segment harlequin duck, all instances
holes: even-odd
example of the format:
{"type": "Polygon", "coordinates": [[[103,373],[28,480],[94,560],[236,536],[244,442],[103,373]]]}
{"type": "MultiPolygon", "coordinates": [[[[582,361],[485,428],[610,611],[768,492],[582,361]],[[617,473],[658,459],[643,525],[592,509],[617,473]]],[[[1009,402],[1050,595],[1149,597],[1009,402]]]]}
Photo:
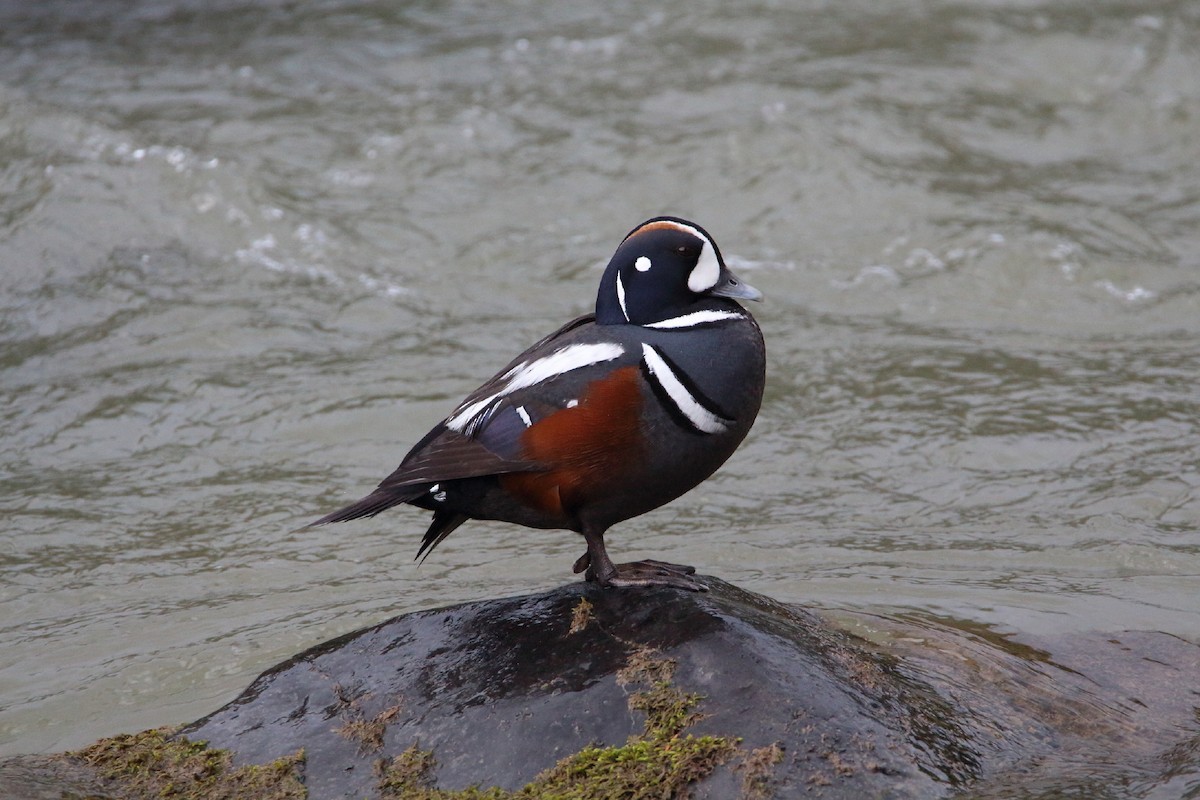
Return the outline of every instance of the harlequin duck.
{"type": "Polygon", "coordinates": [[[399,467],[364,498],[311,524],[316,525],[370,517],[402,502],[434,512],[417,554],[422,559],[467,519],[494,519],[536,528],[568,529],[584,535],[587,547],[573,570],[606,587],[665,585],[699,591],[706,588],[692,576],[695,568],[653,561],[614,565],[606,552],[603,535],[613,525],[659,507],[695,487],[724,463],[746,436],[760,408],[765,379],[765,350],[760,327],[737,300],[760,300],[762,294],[729,272],[713,239],[701,226],[676,217],[657,217],[634,228],[616,250],[601,279],[595,313],[577,318],[532,346],[462,402],[406,455],[399,467]]]}

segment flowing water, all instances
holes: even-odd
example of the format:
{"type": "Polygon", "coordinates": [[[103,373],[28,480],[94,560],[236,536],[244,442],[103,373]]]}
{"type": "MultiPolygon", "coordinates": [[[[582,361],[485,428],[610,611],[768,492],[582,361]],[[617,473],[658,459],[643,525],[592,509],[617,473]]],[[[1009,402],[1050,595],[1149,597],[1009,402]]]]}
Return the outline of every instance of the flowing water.
{"type": "Polygon", "coordinates": [[[817,608],[928,616],[1011,636],[1154,629],[1200,643],[1200,10],[1194,3],[1015,0],[647,3],[150,0],[6,0],[0,7],[0,504],[0,755],[68,749],[113,732],[188,721],[216,708],[268,666],[311,644],[408,610],[542,589],[566,581],[583,544],[575,535],[474,522],[452,535],[422,567],[412,561],[427,515],[402,508],[368,521],[305,531],[297,527],[371,489],[430,426],[520,349],[591,305],[602,265],[629,227],[661,212],[690,217],[712,232],[734,268],[767,295],[755,308],[769,344],[769,381],[761,417],[743,448],[718,475],[681,501],[611,531],[615,558],[653,556],[691,564],[754,591],[817,608]]]}

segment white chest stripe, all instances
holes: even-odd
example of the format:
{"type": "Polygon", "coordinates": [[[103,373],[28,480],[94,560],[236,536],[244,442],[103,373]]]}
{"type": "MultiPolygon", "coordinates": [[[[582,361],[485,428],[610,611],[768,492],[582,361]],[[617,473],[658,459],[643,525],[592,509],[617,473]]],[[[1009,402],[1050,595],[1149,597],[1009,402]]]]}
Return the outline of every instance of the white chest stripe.
{"type": "Polygon", "coordinates": [[[667,396],[685,418],[699,431],[710,434],[720,433],[728,429],[727,423],[702,405],[691,393],[654,348],[650,345],[643,343],[643,358],[652,378],[657,381],[667,396]]]}
{"type": "Polygon", "coordinates": [[[702,310],[652,323],[647,323],[644,327],[660,329],[677,329],[694,327],[730,319],[742,319],[745,315],[732,311],[710,310],[702,310]]]}
{"type": "Polygon", "coordinates": [[[616,343],[572,344],[541,358],[519,364],[503,376],[501,386],[491,394],[481,399],[459,407],[445,422],[447,427],[461,432],[482,412],[498,400],[517,391],[540,383],[571,371],[618,358],[625,352],[624,347],[616,343]]]}

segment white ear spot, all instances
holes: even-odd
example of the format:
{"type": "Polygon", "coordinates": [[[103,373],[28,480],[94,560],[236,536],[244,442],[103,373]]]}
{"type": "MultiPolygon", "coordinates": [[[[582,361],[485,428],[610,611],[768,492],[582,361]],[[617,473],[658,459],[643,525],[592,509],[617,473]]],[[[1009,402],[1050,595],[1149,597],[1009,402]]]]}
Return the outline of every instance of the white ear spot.
{"type": "Polygon", "coordinates": [[[635,262],[635,268],[640,272],[646,272],[651,268],[652,264],[649,258],[645,256],[640,256],[635,262]]]}

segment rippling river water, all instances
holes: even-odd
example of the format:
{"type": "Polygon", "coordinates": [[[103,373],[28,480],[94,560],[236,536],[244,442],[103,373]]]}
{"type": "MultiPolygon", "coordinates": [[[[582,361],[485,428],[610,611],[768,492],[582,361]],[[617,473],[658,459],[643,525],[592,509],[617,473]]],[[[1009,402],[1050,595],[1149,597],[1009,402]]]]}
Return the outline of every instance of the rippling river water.
{"type": "Polygon", "coordinates": [[[468,3],[51,0],[0,5],[0,509],[0,755],[66,749],[112,732],[192,720],[226,701],[256,673],[308,645],[404,611],[561,584],[581,546],[575,535],[474,522],[457,532],[420,568],[412,562],[426,516],[403,508],[373,520],[307,531],[296,527],[369,490],[431,425],[524,346],[591,306],[600,269],[629,227],[660,212],[692,217],[715,235],[732,266],[767,295],[757,313],[769,344],[769,382],[762,414],[746,445],[716,477],[677,503],[612,530],[611,553],[684,562],[755,591],[814,607],[934,616],[1010,635],[1147,629],[1200,641],[1200,8],[1190,2],[1058,2],[468,3]]]}

